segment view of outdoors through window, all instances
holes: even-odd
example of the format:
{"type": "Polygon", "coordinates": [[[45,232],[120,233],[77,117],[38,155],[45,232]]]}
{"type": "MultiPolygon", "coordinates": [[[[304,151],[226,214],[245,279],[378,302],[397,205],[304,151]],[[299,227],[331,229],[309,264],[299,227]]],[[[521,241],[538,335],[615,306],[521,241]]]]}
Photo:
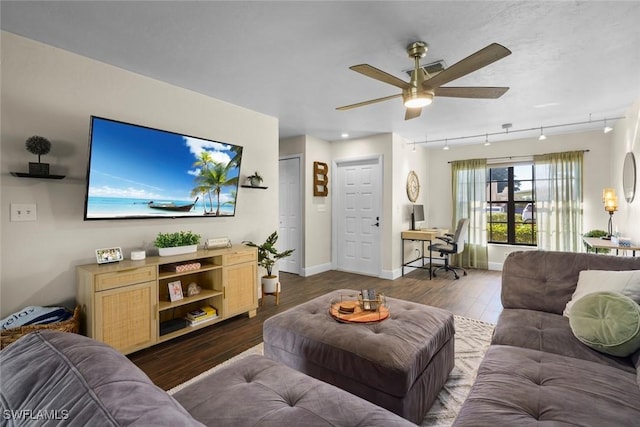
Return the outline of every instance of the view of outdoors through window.
{"type": "Polygon", "coordinates": [[[522,245],[536,245],[536,223],[534,185],[534,165],[529,163],[510,166],[490,168],[489,179],[487,187],[487,240],[492,243],[504,243],[522,245]]]}

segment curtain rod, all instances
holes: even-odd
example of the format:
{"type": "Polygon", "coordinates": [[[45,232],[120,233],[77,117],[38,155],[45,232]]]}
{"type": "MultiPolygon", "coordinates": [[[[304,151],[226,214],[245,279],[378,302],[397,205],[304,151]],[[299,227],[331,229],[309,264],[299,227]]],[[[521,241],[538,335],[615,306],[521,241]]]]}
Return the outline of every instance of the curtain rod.
{"type": "MultiPolygon", "coordinates": [[[[526,159],[530,159],[534,156],[538,156],[537,153],[536,155],[518,156],[508,156],[498,157],[486,158],[487,161],[498,160],[503,160],[526,159]]],[[[586,153],[590,151],[589,149],[586,149],[582,150],[571,150],[574,151],[581,151],[584,153],[586,153]]],[[[540,155],[555,154],[559,153],[558,152],[554,152],[556,153],[545,153],[540,155]]],[[[455,161],[448,161],[449,165],[455,161]]]]}
{"type": "Polygon", "coordinates": [[[627,118],[624,116],[620,116],[618,117],[612,117],[601,119],[584,121],[580,122],[568,123],[544,126],[522,129],[510,130],[506,127],[505,131],[473,135],[450,138],[444,138],[432,140],[425,139],[423,142],[414,142],[414,144],[425,144],[437,142],[443,142],[483,137],[487,138],[490,136],[502,135],[520,132],[524,132],[537,131],[543,129],[548,129],[571,126],[588,124],[601,122],[605,123],[609,120],[617,120],[627,118]]]}

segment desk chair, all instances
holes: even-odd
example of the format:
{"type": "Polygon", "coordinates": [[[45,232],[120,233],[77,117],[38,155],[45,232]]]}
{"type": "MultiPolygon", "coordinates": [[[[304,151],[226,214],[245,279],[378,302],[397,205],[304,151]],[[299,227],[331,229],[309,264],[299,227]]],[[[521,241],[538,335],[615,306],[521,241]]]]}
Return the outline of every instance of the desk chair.
{"type": "Polygon", "coordinates": [[[433,271],[433,277],[436,277],[436,272],[440,270],[450,271],[454,273],[455,279],[460,279],[456,270],[461,270],[466,277],[467,273],[465,269],[461,267],[457,267],[449,265],[449,256],[452,255],[462,253],[464,249],[464,240],[466,236],[469,219],[465,218],[459,220],[454,234],[447,233],[441,237],[435,237],[440,240],[446,243],[438,243],[430,245],[429,250],[439,252],[444,258],[444,265],[437,268],[433,271]]]}

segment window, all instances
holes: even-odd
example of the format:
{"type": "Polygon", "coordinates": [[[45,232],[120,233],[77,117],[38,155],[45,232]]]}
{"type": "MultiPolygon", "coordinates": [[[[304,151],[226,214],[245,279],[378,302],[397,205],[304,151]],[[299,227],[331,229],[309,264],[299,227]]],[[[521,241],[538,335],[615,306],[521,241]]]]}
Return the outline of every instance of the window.
{"type": "Polygon", "coordinates": [[[520,163],[510,166],[497,166],[489,169],[487,192],[487,242],[492,243],[498,243],[535,246],[537,242],[534,185],[535,180],[533,163],[520,163]]]}

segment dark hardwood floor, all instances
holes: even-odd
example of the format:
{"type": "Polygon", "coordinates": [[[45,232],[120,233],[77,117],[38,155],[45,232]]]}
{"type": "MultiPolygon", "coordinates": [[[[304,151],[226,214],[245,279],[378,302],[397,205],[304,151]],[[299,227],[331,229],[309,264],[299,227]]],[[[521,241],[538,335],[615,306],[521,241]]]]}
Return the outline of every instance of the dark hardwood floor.
{"type": "Polygon", "coordinates": [[[267,296],[263,305],[252,319],[245,314],[141,351],[129,355],[130,360],[145,372],[156,385],[167,390],[262,342],[262,324],[268,317],[336,289],[375,289],[390,297],[417,302],[446,309],[455,314],[494,323],[501,311],[500,290],[501,273],[496,271],[468,270],[468,275],[454,281],[452,273],[440,273],[437,278],[429,281],[427,271],[417,270],[393,281],[343,272],[331,271],[305,278],[281,272],[282,291],[279,305],[275,306],[275,298],[267,296]]]}

